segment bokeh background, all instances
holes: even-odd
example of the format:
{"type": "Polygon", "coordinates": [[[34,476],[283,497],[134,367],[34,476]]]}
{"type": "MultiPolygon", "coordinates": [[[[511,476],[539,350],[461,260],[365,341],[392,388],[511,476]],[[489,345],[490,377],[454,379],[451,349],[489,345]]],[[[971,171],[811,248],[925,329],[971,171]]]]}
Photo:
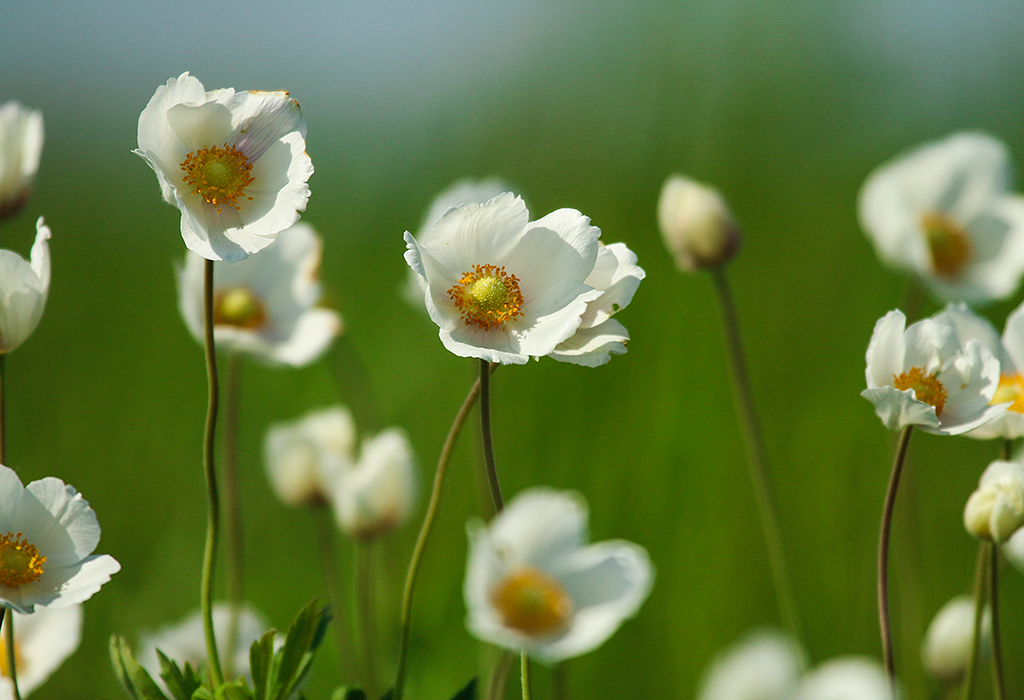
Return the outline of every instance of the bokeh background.
{"type": "MultiPolygon", "coordinates": [[[[86,606],[83,647],[33,698],[123,697],[107,663],[106,640],[177,621],[197,607],[204,521],[201,439],[206,393],[202,354],[178,317],[173,269],[184,257],[176,210],[162,203],[153,173],[135,154],[137,116],[158,86],[187,69],[211,88],[288,89],[303,107],[315,173],[306,215],[326,239],[322,275],[327,301],[345,315],[346,336],[324,360],[301,371],[244,366],[241,433],[248,598],[280,628],[324,588],[311,520],[274,500],[263,473],[262,438],[267,425],[340,400],[353,405],[365,431],[398,424],[412,436],[425,484],[477,364],[445,352],[425,314],[401,300],[403,231],[417,229],[434,195],[458,179],[501,176],[523,195],[536,216],[567,205],[588,214],[607,242],[624,241],[648,274],[622,320],[632,334],[629,353],[596,370],[545,360],[495,374],[494,441],[506,495],[538,483],[579,490],[590,501],[594,539],[623,537],[647,546],[659,572],[654,591],[640,613],[600,649],[567,665],[571,697],[693,697],[703,669],[715,652],[752,627],[779,623],[733,404],[719,320],[709,279],[677,273],[661,244],[653,216],[661,182],[674,170],[714,183],[726,194],[745,230],[744,248],[731,268],[758,406],[761,410],[808,651],[813,663],[848,652],[879,656],[873,571],[878,522],[894,441],[863,398],[863,354],[876,318],[908,299],[907,279],[880,266],[856,221],[857,190],[870,169],[904,149],[962,128],[987,129],[1024,159],[1023,5],[1013,0],[722,1],[352,0],[345,2],[9,2],[0,12],[0,100],[17,99],[44,112],[47,139],[35,193],[25,213],[0,227],[0,246],[28,254],[39,214],[52,228],[53,284],[46,314],[35,336],[8,359],[9,461],[25,481],[56,474],[86,494],[104,525],[100,551],[114,555],[124,567],[86,606]]],[[[998,445],[917,434],[897,516],[893,589],[898,662],[912,699],[927,696],[918,654],[921,635],[937,608],[970,585],[976,546],[960,524],[963,504],[998,445]]],[[[469,430],[457,453],[415,604],[409,697],[444,699],[492,659],[465,630],[461,591],[467,518],[486,512],[477,471],[477,437],[469,430]]],[[[416,522],[380,547],[378,598],[383,670],[393,671],[399,594],[416,522]]],[[[1008,569],[1002,580],[1010,695],[1024,692],[1024,574],[1008,569]]],[[[325,698],[340,680],[331,637],[307,685],[308,698],[325,698]]],[[[984,310],[999,327],[1020,297],[984,310]]],[[[351,581],[351,546],[340,543],[341,580],[351,581]]],[[[537,697],[548,697],[549,673],[537,671],[537,697]]]]}

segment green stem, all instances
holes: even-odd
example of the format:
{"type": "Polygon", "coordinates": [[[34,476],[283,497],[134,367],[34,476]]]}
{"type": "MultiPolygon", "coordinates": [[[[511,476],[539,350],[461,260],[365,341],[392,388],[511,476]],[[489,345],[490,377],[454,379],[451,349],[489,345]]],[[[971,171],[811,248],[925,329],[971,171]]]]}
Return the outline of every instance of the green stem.
{"type": "Polygon", "coordinates": [[[509,652],[502,650],[499,657],[496,662],[493,670],[487,695],[488,700],[503,700],[509,674],[514,656],[509,652]]]}
{"type": "Polygon", "coordinates": [[[348,646],[345,628],[340,618],[343,602],[337,578],[337,564],[335,554],[335,526],[332,514],[326,503],[313,507],[312,512],[316,534],[315,538],[319,547],[325,583],[332,610],[333,619],[331,626],[334,630],[338,657],[338,666],[341,677],[346,677],[348,673],[347,652],[348,646]]]}
{"type": "Polygon", "coordinates": [[[743,428],[750,475],[754,489],[781,618],[791,635],[798,640],[802,638],[798,613],[787,569],[777,506],[769,472],[767,452],[754,403],[746,365],[736,309],[724,269],[720,266],[711,271],[719,302],[731,364],[735,401],[743,428]]]}
{"type": "Polygon", "coordinates": [[[1005,461],[1010,461],[1012,458],[1013,446],[1014,442],[1013,439],[1006,438],[1003,443],[1001,458],[1005,461]]]}
{"type": "Polygon", "coordinates": [[[377,673],[374,661],[376,652],[375,631],[373,617],[371,549],[373,543],[369,540],[360,540],[355,543],[355,560],[357,602],[356,600],[357,616],[362,643],[363,667],[367,696],[373,698],[377,697],[377,673]]]}
{"type": "Polygon", "coordinates": [[[495,513],[500,513],[503,509],[503,501],[494,459],[490,422],[490,363],[486,360],[480,359],[480,414],[482,443],[487,477],[495,513]]]}
{"type": "Polygon", "coordinates": [[[995,700],[1003,700],[1005,696],[1005,685],[1003,669],[999,615],[999,592],[998,585],[999,563],[999,549],[993,541],[985,545],[989,552],[989,604],[991,612],[991,627],[993,674],[993,692],[995,700]]]}
{"type": "Polygon", "coordinates": [[[243,585],[244,551],[237,463],[238,427],[240,396],[240,381],[241,363],[237,353],[230,353],[227,358],[226,386],[223,447],[224,464],[223,468],[228,550],[228,584],[230,609],[226,648],[229,652],[225,662],[224,674],[229,678],[238,670],[232,668],[232,661],[239,642],[239,633],[241,610],[243,602],[243,585]]]}
{"type": "Polygon", "coordinates": [[[972,646],[962,688],[962,700],[968,700],[972,697],[977,666],[979,661],[982,636],[986,589],[985,581],[988,567],[988,549],[985,542],[980,542],[979,546],[974,585],[974,593],[975,609],[972,646]]]}
{"type": "Polygon", "coordinates": [[[553,682],[553,696],[554,700],[566,700],[568,697],[568,685],[566,667],[565,661],[555,664],[552,672],[553,682]]]}
{"type": "Polygon", "coordinates": [[[522,696],[523,700],[532,700],[532,691],[531,668],[530,659],[524,651],[521,655],[521,674],[522,696]]]}
{"type": "Polygon", "coordinates": [[[3,612],[0,616],[0,624],[6,623],[4,627],[6,659],[8,674],[12,687],[14,700],[21,700],[21,696],[17,679],[17,652],[14,633],[14,613],[13,609],[7,608],[3,608],[3,612]]]}
{"type": "Polygon", "coordinates": [[[900,435],[884,505],[879,538],[877,591],[880,629],[884,663],[894,697],[898,697],[895,691],[896,687],[895,664],[892,643],[892,635],[888,596],[888,561],[890,534],[897,491],[902,470],[913,427],[909,425],[904,427],[900,435]]]}

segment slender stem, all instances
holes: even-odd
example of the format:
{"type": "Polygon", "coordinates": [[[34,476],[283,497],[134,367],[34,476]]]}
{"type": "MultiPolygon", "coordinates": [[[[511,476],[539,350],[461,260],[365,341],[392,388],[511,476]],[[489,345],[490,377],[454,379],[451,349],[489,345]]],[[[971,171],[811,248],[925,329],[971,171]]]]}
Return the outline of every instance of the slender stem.
{"type": "Polygon", "coordinates": [[[495,512],[500,513],[503,509],[503,501],[494,460],[490,421],[490,363],[486,360],[480,359],[480,414],[482,443],[487,477],[495,512]]]}
{"type": "Polygon", "coordinates": [[[6,661],[8,676],[11,682],[14,700],[21,700],[21,696],[17,679],[17,653],[14,634],[14,611],[9,608],[2,608],[2,613],[0,613],[0,624],[4,625],[6,661]]]}
{"type": "Polygon", "coordinates": [[[552,672],[553,682],[553,696],[554,700],[566,700],[568,697],[568,686],[566,666],[565,661],[555,664],[552,672]]]}
{"type": "Polygon", "coordinates": [[[991,629],[993,672],[993,690],[994,700],[1003,700],[1005,696],[1005,686],[1002,657],[999,612],[999,591],[998,586],[999,564],[999,549],[993,541],[983,545],[989,550],[988,556],[990,565],[989,574],[989,602],[991,613],[991,629]]]}
{"type": "Polygon", "coordinates": [[[313,507],[312,514],[316,534],[315,538],[319,547],[325,584],[332,610],[332,625],[334,629],[338,658],[338,666],[341,678],[349,675],[347,650],[349,646],[345,632],[345,626],[340,618],[342,609],[342,597],[337,577],[337,563],[335,553],[335,527],[333,517],[326,503],[313,507]]]}
{"type": "Polygon", "coordinates": [[[215,435],[219,393],[213,325],[213,290],[214,262],[206,259],[204,271],[204,331],[205,351],[208,381],[208,406],[205,426],[203,463],[208,493],[208,515],[207,532],[202,572],[201,605],[204,633],[207,651],[210,681],[214,690],[224,683],[217,648],[212,616],[212,601],[215,564],[219,535],[219,501],[215,463],[215,435]]]}
{"type": "Polygon", "coordinates": [[[1004,461],[1008,461],[1012,459],[1013,445],[1014,441],[1012,439],[1006,438],[1003,443],[1001,457],[1004,461]]]}
{"type": "Polygon", "coordinates": [[[913,427],[913,425],[904,427],[900,435],[884,505],[879,538],[877,594],[882,647],[884,662],[894,698],[896,681],[888,596],[888,565],[889,543],[895,500],[902,470],[913,427]]]}
{"type": "Polygon", "coordinates": [[[450,429],[440,455],[429,502],[410,562],[405,584],[402,602],[399,645],[396,675],[392,700],[402,700],[406,673],[413,592],[427,541],[437,515],[443,482],[456,441],[480,392],[481,382],[477,380],[466,397],[450,429]]]}
{"type": "Polygon", "coordinates": [[[521,674],[522,696],[523,700],[532,700],[532,693],[531,666],[529,657],[524,651],[521,655],[521,674]]]}
{"type": "Polygon", "coordinates": [[[974,591],[975,610],[971,651],[965,673],[962,689],[962,700],[970,700],[973,694],[974,681],[981,648],[986,589],[985,580],[988,567],[987,565],[988,553],[984,541],[979,546],[974,585],[974,591]]]}
{"type": "Polygon", "coordinates": [[[724,268],[720,266],[712,271],[731,363],[735,402],[743,427],[750,475],[754,489],[781,618],[794,638],[801,639],[799,618],[787,570],[777,506],[769,472],[767,453],[751,390],[735,306],[724,268]]]}
{"type": "Polygon", "coordinates": [[[509,674],[514,656],[509,652],[502,650],[498,659],[495,664],[492,675],[487,695],[488,700],[503,700],[509,674]]]}
{"type": "Polygon", "coordinates": [[[372,592],[372,541],[367,539],[355,542],[355,567],[357,600],[356,604],[358,621],[362,643],[363,665],[367,696],[373,698],[377,697],[377,673],[375,663],[376,648],[372,592]]]}
{"type": "Polygon", "coordinates": [[[225,677],[230,677],[238,670],[231,667],[235,649],[238,645],[241,610],[243,602],[243,586],[244,552],[237,460],[238,430],[240,398],[240,384],[241,362],[237,353],[230,353],[227,358],[225,409],[224,414],[223,454],[224,499],[228,545],[228,584],[230,609],[226,648],[230,651],[224,662],[225,677]]]}

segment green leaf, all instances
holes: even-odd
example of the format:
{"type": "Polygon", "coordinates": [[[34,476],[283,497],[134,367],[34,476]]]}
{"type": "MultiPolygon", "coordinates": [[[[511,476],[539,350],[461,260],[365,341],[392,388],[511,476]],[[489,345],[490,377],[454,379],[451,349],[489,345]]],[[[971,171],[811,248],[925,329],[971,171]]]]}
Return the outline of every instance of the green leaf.
{"type": "Polygon", "coordinates": [[[109,648],[111,659],[115,674],[122,685],[131,697],[137,700],[168,700],[145,669],[138,663],[126,641],[123,637],[115,635],[111,637],[109,648]]]}
{"type": "Polygon", "coordinates": [[[191,700],[215,700],[214,695],[209,686],[204,684],[199,687],[194,692],[191,700]]]}
{"type": "Polygon", "coordinates": [[[460,690],[453,696],[452,700],[476,700],[478,696],[477,690],[478,680],[475,676],[460,690]]]}
{"type": "Polygon", "coordinates": [[[176,664],[158,649],[157,654],[161,668],[160,674],[172,696],[177,700],[190,700],[197,688],[202,685],[202,681],[194,669],[187,663],[182,671],[176,664]]]}
{"type": "Polygon", "coordinates": [[[268,631],[259,639],[254,641],[250,648],[250,669],[253,682],[254,697],[260,700],[265,700],[268,696],[268,691],[274,686],[270,681],[270,676],[274,654],[273,643],[276,632],[268,631]]]}
{"type": "Polygon", "coordinates": [[[330,609],[315,599],[302,609],[289,630],[283,647],[275,653],[270,674],[272,682],[267,683],[271,691],[260,700],[286,700],[296,689],[310,668],[316,652],[322,641],[331,618],[330,609]]]}
{"type": "Polygon", "coordinates": [[[216,689],[215,700],[253,700],[253,692],[248,686],[244,679],[236,679],[236,680],[223,684],[216,689]]]}

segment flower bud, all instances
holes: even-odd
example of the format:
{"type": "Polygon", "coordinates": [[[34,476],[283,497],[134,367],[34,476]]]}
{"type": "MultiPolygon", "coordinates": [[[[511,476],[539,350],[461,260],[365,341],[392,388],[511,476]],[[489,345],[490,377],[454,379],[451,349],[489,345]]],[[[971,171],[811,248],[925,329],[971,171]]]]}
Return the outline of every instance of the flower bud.
{"type": "Polygon", "coordinates": [[[658,207],[659,224],[666,246],[673,255],[679,268],[686,271],[720,266],[732,259],[739,250],[741,238],[739,228],[725,201],[717,190],[684,177],[676,175],[668,177],[662,189],[658,207]]]}
{"type": "Polygon", "coordinates": [[[34,176],[38,168],[44,136],[42,114],[37,110],[27,109],[17,102],[8,102],[0,107],[0,220],[14,216],[21,210],[28,198],[34,176]]]}
{"type": "Polygon", "coordinates": [[[968,532],[976,537],[998,543],[1006,542],[1024,523],[1024,466],[1016,462],[993,461],[983,474],[978,488],[970,497],[964,510],[964,523],[968,532]]]}
{"type": "Polygon", "coordinates": [[[336,481],[332,496],[335,515],[342,530],[354,538],[368,540],[391,531],[406,520],[414,504],[418,483],[416,467],[411,447],[403,431],[393,428],[381,433],[363,444],[359,461],[336,481]]]}
{"type": "MultiPolygon", "coordinates": [[[[940,681],[947,684],[952,684],[958,682],[966,670],[972,651],[974,635],[975,602],[970,596],[962,595],[953,598],[942,607],[933,619],[927,631],[922,649],[922,658],[925,669],[940,681]]],[[[982,651],[987,653],[987,642],[990,638],[991,618],[991,611],[986,606],[982,622],[982,651]]]]}
{"type": "Polygon", "coordinates": [[[337,405],[330,408],[311,412],[297,421],[276,424],[268,429],[265,441],[265,463],[272,487],[278,496],[287,506],[315,506],[328,504],[339,475],[349,468],[352,462],[356,439],[356,428],[350,413],[343,406],[337,405]]]}

